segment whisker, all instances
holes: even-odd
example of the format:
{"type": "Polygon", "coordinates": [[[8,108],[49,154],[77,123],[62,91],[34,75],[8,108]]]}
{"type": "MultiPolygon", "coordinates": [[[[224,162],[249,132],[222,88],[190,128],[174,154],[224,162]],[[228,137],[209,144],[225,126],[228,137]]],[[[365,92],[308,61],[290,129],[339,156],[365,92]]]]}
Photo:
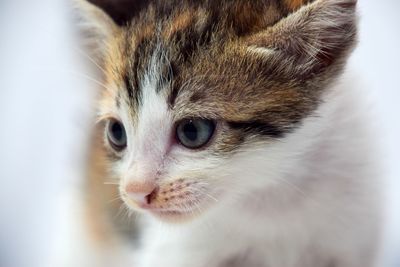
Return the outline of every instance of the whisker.
{"type": "Polygon", "coordinates": [[[93,82],[107,90],[108,92],[112,92],[113,90],[105,85],[105,84],[90,76],[86,74],[74,72],[75,71],[66,71],[79,77],[87,78],[86,79],[93,82]]]}
{"type": "Polygon", "coordinates": [[[116,197],[111,199],[107,201],[109,205],[110,204],[111,204],[119,200],[122,201],[121,197],[119,196],[116,197]]]}
{"type": "Polygon", "coordinates": [[[47,70],[48,72],[50,71],[62,73],[66,73],[74,75],[74,76],[84,78],[102,87],[108,91],[108,92],[112,93],[113,91],[112,89],[103,83],[96,79],[88,75],[83,73],[79,73],[75,71],[71,70],[47,70]]]}
{"type": "MultiPolygon", "coordinates": [[[[307,194],[302,190],[299,187],[283,178],[275,179],[277,181],[278,181],[282,182],[290,187],[294,190],[299,193],[305,198],[312,202],[314,204],[321,207],[324,207],[324,205],[309,195],[307,194]]],[[[339,214],[334,213],[330,215],[332,215],[338,219],[342,221],[345,221],[345,218],[339,214]]]]}
{"type": "Polygon", "coordinates": [[[192,191],[192,193],[199,193],[205,196],[206,196],[212,200],[216,202],[219,202],[219,200],[207,192],[206,191],[205,189],[197,188],[192,187],[194,188],[189,188],[188,191],[192,191]]]}
{"type": "Polygon", "coordinates": [[[119,183],[117,182],[105,182],[102,184],[107,185],[119,185],[119,183]]]}
{"type": "Polygon", "coordinates": [[[283,178],[274,178],[275,181],[279,181],[285,184],[290,187],[294,190],[301,194],[304,197],[309,198],[309,197],[301,188],[289,181],[283,178]]]}
{"type": "Polygon", "coordinates": [[[105,69],[98,64],[93,58],[86,53],[80,49],[76,47],[73,47],[73,49],[83,56],[88,59],[100,70],[105,74],[106,73],[105,69]]]}

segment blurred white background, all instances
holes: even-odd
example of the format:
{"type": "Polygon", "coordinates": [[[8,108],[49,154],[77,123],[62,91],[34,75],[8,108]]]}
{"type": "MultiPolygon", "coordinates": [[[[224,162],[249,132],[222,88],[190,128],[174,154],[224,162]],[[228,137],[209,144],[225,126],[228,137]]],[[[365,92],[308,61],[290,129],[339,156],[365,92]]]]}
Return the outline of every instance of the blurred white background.
{"type": "MultiPolygon", "coordinates": [[[[74,249],[78,244],[71,243],[71,234],[79,232],[75,224],[73,200],[83,176],[82,162],[85,156],[85,146],[88,136],[93,83],[83,77],[90,72],[84,68],[76,52],[75,36],[66,3],[62,1],[48,0],[23,1],[19,0],[0,0],[0,177],[0,267],[59,267],[62,251],[74,249]]],[[[400,117],[400,90],[399,86],[400,42],[400,3],[396,0],[377,1],[361,0],[359,6],[361,17],[360,45],[351,59],[349,68],[358,73],[365,87],[365,93],[373,96],[374,108],[380,129],[378,138],[384,147],[383,159],[386,190],[386,216],[383,267],[400,267],[400,117]]]]}
{"type": "Polygon", "coordinates": [[[384,254],[381,266],[400,267],[400,137],[400,107],[399,103],[400,95],[400,55],[398,51],[400,47],[400,2],[396,0],[375,1],[369,0],[359,0],[360,19],[360,43],[351,59],[349,69],[356,72],[362,80],[361,84],[365,85],[366,94],[370,94],[374,105],[370,107],[376,115],[379,136],[377,136],[383,147],[382,160],[384,164],[384,172],[386,195],[386,218],[384,248],[384,254]]]}

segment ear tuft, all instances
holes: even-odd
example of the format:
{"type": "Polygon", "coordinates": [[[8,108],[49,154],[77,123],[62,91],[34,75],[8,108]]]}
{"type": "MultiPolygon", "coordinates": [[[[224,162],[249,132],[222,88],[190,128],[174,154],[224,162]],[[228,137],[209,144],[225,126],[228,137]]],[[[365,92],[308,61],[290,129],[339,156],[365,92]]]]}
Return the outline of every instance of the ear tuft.
{"type": "Polygon", "coordinates": [[[296,73],[303,76],[308,74],[313,75],[325,70],[335,63],[345,60],[355,43],[356,39],[356,0],[317,0],[312,3],[304,6],[280,21],[275,25],[251,36],[246,39],[247,43],[254,52],[254,48],[263,48],[275,51],[275,54],[291,60],[297,67],[296,73]]]}
{"type": "Polygon", "coordinates": [[[92,4],[85,0],[72,0],[72,5],[75,18],[80,31],[82,33],[84,42],[84,46],[96,60],[101,60],[104,56],[105,51],[107,47],[107,41],[118,31],[118,27],[110,17],[102,10],[98,7],[92,4]]]}

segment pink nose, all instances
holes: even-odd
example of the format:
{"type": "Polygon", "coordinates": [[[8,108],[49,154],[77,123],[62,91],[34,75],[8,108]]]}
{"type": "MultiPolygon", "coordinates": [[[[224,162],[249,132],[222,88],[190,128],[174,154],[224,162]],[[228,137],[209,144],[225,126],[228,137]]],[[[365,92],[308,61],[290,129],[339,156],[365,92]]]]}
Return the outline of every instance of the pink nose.
{"type": "Polygon", "coordinates": [[[131,199],[135,202],[140,205],[147,205],[151,203],[154,199],[157,191],[157,186],[155,183],[147,181],[141,182],[130,182],[130,183],[126,185],[125,190],[130,199],[131,199]]]}

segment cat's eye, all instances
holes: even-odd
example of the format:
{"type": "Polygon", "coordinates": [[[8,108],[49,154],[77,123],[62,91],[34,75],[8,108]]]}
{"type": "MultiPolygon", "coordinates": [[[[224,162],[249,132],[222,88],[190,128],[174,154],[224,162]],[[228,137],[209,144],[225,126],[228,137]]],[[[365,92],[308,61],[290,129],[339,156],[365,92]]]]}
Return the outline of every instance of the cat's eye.
{"type": "Polygon", "coordinates": [[[211,138],[214,132],[215,128],[215,122],[211,120],[196,118],[192,119],[185,119],[179,122],[176,128],[176,137],[179,142],[184,146],[191,149],[196,149],[206,145],[211,138]]]}
{"type": "Polygon", "coordinates": [[[127,139],[125,129],[122,123],[117,120],[113,119],[112,119],[108,122],[107,129],[107,137],[110,144],[113,149],[117,151],[121,151],[126,147],[127,143],[127,139]]]}

